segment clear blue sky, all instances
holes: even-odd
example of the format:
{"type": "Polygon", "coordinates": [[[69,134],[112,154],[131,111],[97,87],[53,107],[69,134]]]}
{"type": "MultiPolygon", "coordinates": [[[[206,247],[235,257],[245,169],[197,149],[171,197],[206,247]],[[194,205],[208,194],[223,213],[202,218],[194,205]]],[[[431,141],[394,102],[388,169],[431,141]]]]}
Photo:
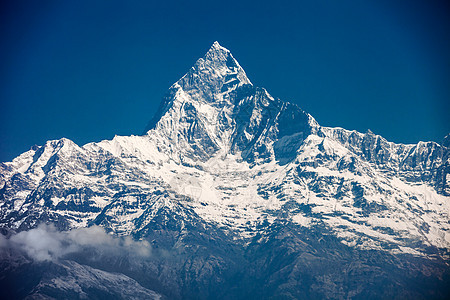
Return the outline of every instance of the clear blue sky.
{"type": "Polygon", "coordinates": [[[447,1],[398,1],[394,0],[338,1],[210,1],[43,1],[2,1],[0,23],[1,44],[0,91],[0,161],[9,161],[35,144],[42,145],[46,140],[67,137],[79,144],[111,138],[115,135],[140,134],[154,114],[165,91],[188,70],[197,58],[201,57],[215,40],[232,51],[254,84],[265,87],[273,96],[296,103],[316,118],[320,124],[364,131],[369,129],[395,142],[414,143],[420,140],[440,140],[449,132],[450,92],[450,11],[447,1]]]}

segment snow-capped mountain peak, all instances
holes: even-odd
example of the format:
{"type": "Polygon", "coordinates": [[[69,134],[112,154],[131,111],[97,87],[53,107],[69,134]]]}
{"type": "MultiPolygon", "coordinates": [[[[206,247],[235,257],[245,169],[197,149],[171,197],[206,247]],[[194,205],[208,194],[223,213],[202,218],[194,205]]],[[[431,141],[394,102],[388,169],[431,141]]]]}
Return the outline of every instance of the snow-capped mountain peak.
{"type": "Polygon", "coordinates": [[[168,299],[261,299],[290,298],[303,299],[433,298],[436,286],[448,286],[448,264],[450,249],[450,167],[449,135],[442,145],[432,142],[420,142],[415,145],[395,144],[369,131],[363,133],[318,125],[314,118],[296,105],[273,97],[263,88],[254,86],[230,51],[215,42],[203,57],[197,60],[184,76],[170,87],[155,116],[143,136],[116,136],[111,140],[79,146],[67,139],[49,141],[41,147],[35,146],[10,162],[0,163],[0,229],[2,233],[21,232],[8,240],[0,236],[0,252],[7,247],[35,256],[66,258],[73,248],[78,250],[72,259],[93,265],[88,267],[68,262],[56,263],[50,269],[53,278],[47,276],[47,263],[39,269],[28,266],[27,258],[10,263],[8,255],[0,258],[0,282],[7,276],[31,269],[46,275],[40,283],[29,289],[39,294],[73,299],[73,291],[87,290],[104,298],[112,290],[122,298],[160,298],[159,292],[168,299]],[[115,259],[107,256],[98,264],[94,259],[107,253],[106,248],[128,249],[133,244],[130,237],[147,240],[141,245],[162,251],[144,259],[120,252],[115,259]],[[420,286],[411,294],[411,282],[426,282],[430,292],[420,286]],[[66,237],[73,235],[85,243],[68,244],[66,237]],[[109,271],[123,272],[126,276],[101,271],[96,268],[106,265],[109,271]],[[92,280],[108,289],[92,290],[92,280]],[[106,239],[99,226],[116,237],[106,239]],[[39,227],[40,223],[50,223],[57,227],[39,227]],[[35,243],[37,237],[51,242],[35,243]],[[128,297],[130,285],[134,297],[128,297]]]}
{"type": "Polygon", "coordinates": [[[188,72],[169,89],[169,93],[175,90],[181,89],[194,101],[208,102],[212,104],[216,103],[222,99],[213,96],[230,92],[240,86],[247,85],[252,85],[245,72],[228,49],[220,46],[218,42],[215,42],[202,58],[198,59],[188,72]]]}
{"type": "MultiPolygon", "coordinates": [[[[251,84],[250,80],[247,77],[245,72],[238,62],[233,56],[229,50],[222,46],[216,41],[215,41],[211,47],[204,56],[204,57],[197,60],[193,67],[197,72],[198,77],[203,73],[213,73],[211,78],[206,81],[211,81],[211,79],[224,79],[223,85],[232,86],[235,84],[251,84]]],[[[224,89],[222,84],[222,89],[224,89]]]]}
{"type": "Polygon", "coordinates": [[[145,135],[141,136],[116,137],[111,141],[90,144],[80,147],[67,140],[49,142],[45,146],[32,149],[11,162],[1,165],[2,223],[15,229],[33,227],[41,220],[56,220],[68,228],[98,224],[118,234],[144,235],[150,223],[160,214],[214,224],[237,233],[242,237],[255,236],[263,222],[271,223],[281,219],[306,227],[322,225],[341,238],[343,243],[371,248],[387,243],[398,252],[420,252],[412,241],[418,241],[424,245],[443,248],[450,247],[449,203],[448,198],[450,181],[449,148],[435,143],[420,143],[416,145],[395,144],[369,131],[365,134],[340,128],[321,127],[311,116],[296,105],[272,97],[265,89],[252,85],[245,72],[230,52],[216,41],[184,76],[170,87],[145,135]]]}
{"type": "MultiPolygon", "coordinates": [[[[177,140],[182,139],[178,144],[183,144],[182,149],[186,149],[191,153],[200,151],[199,155],[205,158],[221,149],[230,148],[231,136],[236,126],[235,114],[238,109],[237,96],[242,94],[242,91],[250,91],[254,89],[245,72],[228,49],[221,46],[217,41],[211,47],[202,58],[198,59],[193,66],[182,78],[172,85],[163,100],[158,111],[147,127],[147,134],[152,135],[162,135],[164,139],[177,140]]],[[[180,156],[179,152],[175,156],[180,156]]]]}

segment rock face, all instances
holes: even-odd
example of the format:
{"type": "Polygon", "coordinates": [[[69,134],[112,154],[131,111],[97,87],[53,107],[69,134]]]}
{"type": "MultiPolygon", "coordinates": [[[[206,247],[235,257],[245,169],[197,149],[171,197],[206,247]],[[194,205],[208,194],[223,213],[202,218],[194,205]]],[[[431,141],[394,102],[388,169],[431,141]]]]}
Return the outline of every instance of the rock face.
{"type": "Polygon", "coordinates": [[[100,270],[68,260],[57,262],[32,262],[24,257],[15,257],[14,262],[20,264],[20,267],[11,269],[6,272],[2,269],[2,279],[0,283],[2,290],[2,298],[7,299],[152,299],[159,300],[162,296],[152,291],[144,288],[134,280],[123,274],[113,273],[100,270]]]}
{"type": "MultiPolygon", "coordinates": [[[[296,105],[273,98],[264,88],[255,87],[230,52],[215,42],[207,53],[177,82],[170,88],[143,136],[116,136],[113,140],[79,146],[67,139],[51,141],[40,147],[35,147],[10,162],[0,164],[0,225],[5,232],[30,230],[42,223],[53,223],[60,231],[99,225],[112,234],[151,241],[152,247],[167,254],[122,266],[115,257],[111,269],[170,299],[187,298],[338,298],[445,298],[449,276],[450,223],[450,162],[447,136],[442,145],[432,142],[420,142],[415,145],[394,144],[371,132],[364,133],[320,126],[311,116],[296,105]],[[150,275],[138,269],[137,264],[155,272],[150,275]]],[[[78,257],[65,263],[84,264],[82,268],[95,268],[104,265],[78,257]]]]}

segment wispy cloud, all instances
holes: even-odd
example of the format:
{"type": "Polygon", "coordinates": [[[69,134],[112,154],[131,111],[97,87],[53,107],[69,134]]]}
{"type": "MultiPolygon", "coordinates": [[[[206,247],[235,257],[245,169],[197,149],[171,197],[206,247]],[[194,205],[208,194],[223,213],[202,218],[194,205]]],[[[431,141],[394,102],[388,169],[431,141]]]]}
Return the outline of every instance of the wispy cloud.
{"type": "Polygon", "coordinates": [[[147,257],[151,255],[151,245],[146,241],[136,241],[129,237],[116,237],[105,232],[103,228],[96,226],[85,228],[75,229],[68,231],[58,231],[53,225],[40,225],[37,228],[15,234],[8,239],[0,234],[0,248],[10,248],[14,250],[24,251],[29,256],[37,261],[56,260],[66,255],[83,251],[84,250],[95,250],[105,254],[116,255],[131,255],[141,257],[147,257]]]}

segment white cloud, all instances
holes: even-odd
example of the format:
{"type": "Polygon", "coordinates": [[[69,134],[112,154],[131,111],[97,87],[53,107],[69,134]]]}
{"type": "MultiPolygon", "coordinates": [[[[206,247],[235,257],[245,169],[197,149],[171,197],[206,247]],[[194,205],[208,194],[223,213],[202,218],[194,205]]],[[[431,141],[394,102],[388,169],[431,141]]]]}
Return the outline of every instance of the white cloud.
{"type": "Polygon", "coordinates": [[[150,256],[151,252],[151,245],[146,241],[136,241],[129,237],[116,237],[106,233],[104,229],[98,226],[94,226],[87,228],[74,229],[69,231],[58,231],[53,225],[41,225],[36,228],[18,233],[7,239],[2,235],[0,235],[0,248],[8,247],[26,252],[32,258],[39,261],[50,260],[56,260],[68,254],[79,252],[86,249],[91,249],[112,255],[130,255],[142,257],[150,256]]]}

